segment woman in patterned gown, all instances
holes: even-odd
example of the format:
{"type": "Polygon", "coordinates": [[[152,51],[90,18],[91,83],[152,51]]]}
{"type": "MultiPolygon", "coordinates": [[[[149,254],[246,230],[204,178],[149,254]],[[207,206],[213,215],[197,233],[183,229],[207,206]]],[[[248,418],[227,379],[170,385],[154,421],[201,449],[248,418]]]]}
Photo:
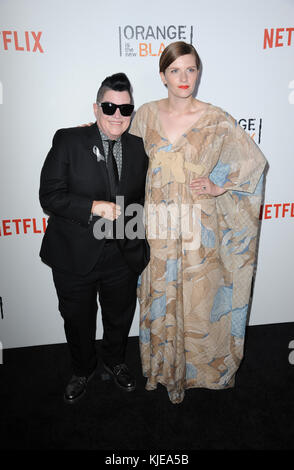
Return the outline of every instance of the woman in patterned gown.
{"type": "Polygon", "coordinates": [[[166,387],[172,403],[180,403],[184,397],[185,389],[201,387],[211,389],[222,389],[234,386],[234,378],[243,356],[244,336],[256,252],[263,174],[266,161],[256,144],[229,114],[218,107],[193,98],[200,62],[198,54],[192,45],[179,41],[169,45],[162,54],[160,60],[160,76],[168,91],[168,98],[145,104],[138,109],[130,132],[143,138],[150,161],[146,184],[146,199],[145,204],[146,232],[151,250],[151,260],[142,275],[139,291],[140,315],[140,347],[143,373],[147,378],[146,390],[154,390],[159,382],[166,387]]]}

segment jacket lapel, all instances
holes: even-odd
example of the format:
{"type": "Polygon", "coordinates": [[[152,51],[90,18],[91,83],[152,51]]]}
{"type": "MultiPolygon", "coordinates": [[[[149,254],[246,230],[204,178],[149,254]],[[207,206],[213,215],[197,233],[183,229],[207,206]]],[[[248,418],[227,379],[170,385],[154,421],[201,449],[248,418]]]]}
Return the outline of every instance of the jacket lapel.
{"type": "Polygon", "coordinates": [[[89,127],[88,138],[88,143],[91,155],[91,158],[96,159],[96,164],[97,172],[100,179],[102,176],[108,195],[108,200],[110,196],[110,190],[108,174],[107,170],[105,157],[104,150],[100,133],[96,123],[95,123],[89,127]],[[101,155],[101,157],[98,156],[101,155]]]}
{"type": "Polygon", "coordinates": [[[128,167],[130,158],[130,149],[127,144],[128,144],[128,136],[126,131],[121,137],[122,151],[122,167],[120,180],[118,189],[118,193],[123,195],[127,182],[128,167]]]}

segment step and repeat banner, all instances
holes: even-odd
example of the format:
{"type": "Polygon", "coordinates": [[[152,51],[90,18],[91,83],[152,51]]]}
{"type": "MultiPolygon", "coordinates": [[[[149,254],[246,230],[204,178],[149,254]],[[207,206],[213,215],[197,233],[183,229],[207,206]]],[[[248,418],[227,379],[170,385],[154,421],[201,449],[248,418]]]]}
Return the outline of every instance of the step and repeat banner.
{"type": "MultiPolygon", "coordinates": [[[[118,72],[126,72],[133,86],[136,109],[145,102],[166,97],[166,90],[159,77],[158,62],[163,49],[171,42],[181,40],[192,43],[199,52],[203,67],[197,95],[199,99],[221,107],[231,114],[258,144],[269,162],[264,201],[260,211],[261,227],[257,268],[249,324],[254,325],[293,321],[294,160],[294,0],[288,0],[165,0],[126,0],[122,2],[114,0],[0,0],[0,143],[1,149],[0,172],[0,344],[8,348],[64,342],[65,338],[50,268],[42,263],[38,255],[47,220],[39,204],[38,195],[40,171],[56,130],[94,121],[92,106],[100,83],[108,75],[118,72]]],[[[139,319],[137,309],[130,335],[137,335],[139,319]]],[[[101,320],[99,316],[97,339],[102,337],[101,320]]]]}

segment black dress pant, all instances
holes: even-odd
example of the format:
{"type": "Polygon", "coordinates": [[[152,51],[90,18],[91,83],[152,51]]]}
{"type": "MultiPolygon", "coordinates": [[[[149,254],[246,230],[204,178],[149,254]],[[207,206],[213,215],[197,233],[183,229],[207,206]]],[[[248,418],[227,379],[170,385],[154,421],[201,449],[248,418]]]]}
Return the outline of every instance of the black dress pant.
{"type": "Polygon", "coordinates": [[[82,376],[90,375],[95,368],[97,363],[95,346],[97,311],[97,292],[99,296],[99,301],[101,309],[103,327],[102,356],[103,362],[110,367],[124,362],[128,336],[136,306],[136,292],[138,275],[131,271],[124,259],[115,240],[105,241],[105,247],[93,271],[84,276],[63,272],[53,269],[53,277],[59,301],[59,310],[64,320],[65,332],[71,355],[73,371],[75,375],[82,376]]]}

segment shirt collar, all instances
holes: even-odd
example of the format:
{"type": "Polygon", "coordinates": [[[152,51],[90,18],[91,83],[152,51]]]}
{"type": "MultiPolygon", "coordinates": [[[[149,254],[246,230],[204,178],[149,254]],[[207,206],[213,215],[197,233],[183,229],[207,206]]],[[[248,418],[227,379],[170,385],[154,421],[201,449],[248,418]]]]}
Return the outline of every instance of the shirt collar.
{"type": "MultiPolygon", "coordinates": [[[[113,140],[111,139],[98,127],[101,137],[103,141],[106,141],[113,140]]],[[[116,142],[120,142],[121,140],[121,136],[117,139],[115,139],[116,142]]]]}

